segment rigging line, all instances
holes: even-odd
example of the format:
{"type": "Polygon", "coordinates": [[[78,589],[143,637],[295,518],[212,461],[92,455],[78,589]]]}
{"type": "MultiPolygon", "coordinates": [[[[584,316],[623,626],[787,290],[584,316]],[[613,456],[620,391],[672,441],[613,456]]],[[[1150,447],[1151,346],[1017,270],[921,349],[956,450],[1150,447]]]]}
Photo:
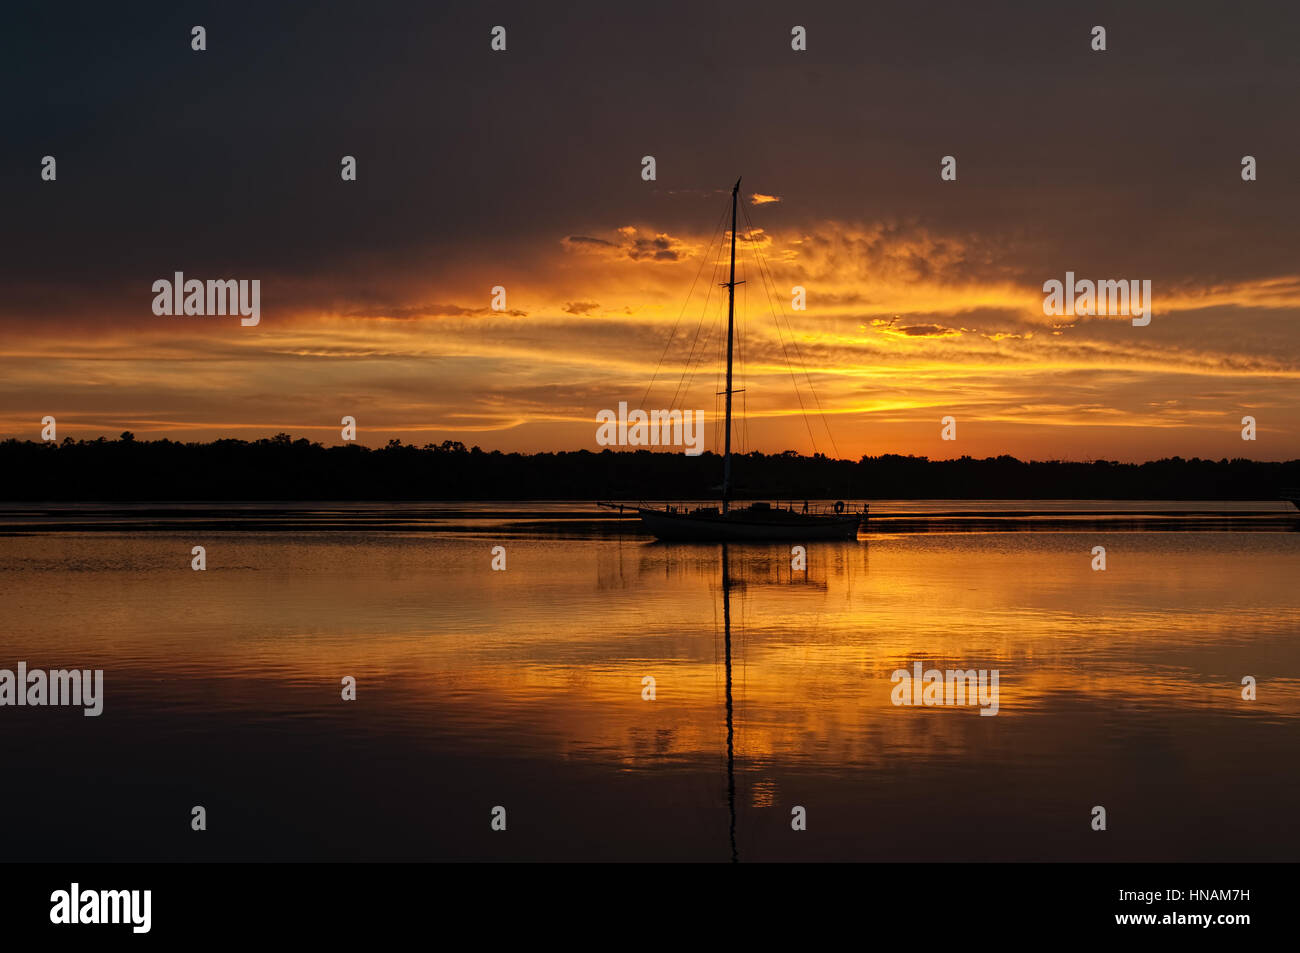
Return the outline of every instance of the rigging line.
{"type": "MultiPolygon", "coordinates": [[[[676,409],[680,398],[683,394],[683,386],[686,382],[688,373],[695,358],[696,349],[700,341],[700,334],[707,316],[707,311],[711,297],[714,283],[712,279],[716,279],[718,267],[717,262],[715,261],[709,289],[706,293],[706,297],[701,309],[701,314],[683,370],[675,389],[669,409],[676,409]]],[[[707,347],[707,338],[704,345],[707,347]]]]}
{"type": "MultiPolygon", "coordinates": [[[[745,373],[745,321],[747,313],[747,274],[742,245],[737,260],[737,270],[742,277],[737,283],[741,288],[742,299],[734,313],[735,318],[734,323],[735,357],[740,366],[739,382],[742,388],[734,388],[737,381],[733,376],[733,392],[742,394],[741,407],[738,413],[733,407],[733,417],[732,428],[735,441],[733,448],[733,456],[746,454],[748,447],[747,443],[748,437],[745,396],[747,388],[745,373]]],[[[721,351],[721,357],[725,363],[725,347],[721,351]]]]}
{"type": "Polygon", "coordinates": [[[742,379],[743,383],[742,402],[742,424],[746,449],[748,451],[753,449],[750,439],[750,432],[747,402],[748,382],[748,338],[749,316],[747,296],[748,282],[745,288],[745,302],[746,306],[745,319],[745,333],[742,339],[742,379]]]}
{"type": "Polygon", "coordinates": [[[748,263],[742,260],[742,272],[746,281],[742,296],[743,301],[742,312],[742,319],[738,336],[738,346],[741,374],[740,381],[742,385],[741,392],[741,434],[740,441],[742,453],[746,453],[750,450],[747,405],[747,374],[746,353],[745,349],[748,312],[747,289],[748,291],[747,273],[748,263]]]}
{"type": "MultiPolygon", "coordinates": [[[[699,340],[700,331],[704,324],[707,313],[708,304],[715,286],[718,270],[721,264],[719,260],[715,258],[713,271],[708,291],[701,313],[701,317],[692,342],[692,346],[682,373],[674,393],[670,409],[676,409],[679,397],[682,393],[682,387],[686,380],[691,362],[694,358],[696,347],[699,340]]],[[[721,244],[718,251],[721,252],[721,244]]],[[[707,347],[707,338],[705,346],[707,347]]]]}
{"type": "MultiPolygon", "coordinates": [[[[717,421],[725,419],[725,410],[721,408],[725,396],[723,392],[725,385],[725,341],[720,334],[715,364],[715,374],[713,420],[717,421]]],[[[713,448],[721,455],[724,451],[724,442],[722,429],[715,425],[713,429],[713,448]]]]}
{"type": "MultiPolygon", "coordinates": [[[[790,331],[792,344],[795,349],[796,355],[802,368],[810,390],[817,405],[818,412],[831,443],[836,459],[840,456],[838,449],[816,389],[813,385],[806,365],[799,350],[792,326],[788,317],[784,315],[784,307],[778,301],[778,305],[790,331]]],[[[760,263],[760,267],[766,267],[775,293],[775,279],[760,252],[755,248],[756,255],[760,263]]],[[[749,217],[746,210],[746,216],[747,222],[749,217]]]]}
{"type": "MultiPolygon", "coordinates": [[[[789,357],[789,351],[776,309],[773,305],[777,295],[774,277],[763,270],[763,258],[751,233],[755,230],[746,210],[746,218],[750,233],[749,238],[755,254],[755,260],[759,263],[760,277],[764,292],[768,297],[774,322],[787,366],[792,378],[792,383],[810,439],[814,455],[818,452],[817,441],[811,425],[794,370],[794,364],[789,357]]],[[[786,328],[793,344],[794,332],[787,319],[786,328]]]]}
{"type": "Polygon", "coordinates": [[[704,256],[701,261],[669,338],[656,366],[641,402],[643,408],[646,404],[651,390],[675,336],[676,331],[686,310],[689,305],[690,299],[704,266],[707,262],[715,238],[725,219],[726,210],[725,206],[711,234],[704,256]]]}
{"type": "MultiPolygon", "coordinates": [[[[697,361],[702,362],[706,353],[709,339],[708,334],[701,342],[701,332],[704,328],[713,291],[713,286],[717,276],[718,266],[715,260],[709,288],[704,301],[701,306],[701,315],[693,337],[690,350],[685,361],[670,404],[669,409],[676,409],[680,401],[684,400],[688,394],[695,372],[691,365],[697,361]]],[[[710,324],[710,335],[712,329],[710,324]]]]}
{"type": "MultiPolygon", "coordinates": [[[[783,357],[792,380],[792,386],[801,410],[801,417],[808,433],[814,454],[818,452],[817,441],[799,385],[798,380],[785,338],[787,331],[792,335],[793,331],[787,327],[784,331],[773,307],[772,309],[773,321],[783,353],[783,357]]],[[[774,293],[774,289],[769,289],[766,284],[766,276],[763,280],[765,294],[769,296],[769,302],[774,293]]]]}
{"type": "MultiPolygon", "coordinates": [[[[733,371],[733,401],[732,430],[733,438],[733,458],[743,453],[742,441],[743,419],[735,401],[734,393],[741,391],[735,384],[743,382],[743,324],[746,286],[738,283],[737,289],[740,293],[733,310],[734,363],[742,365],[741,377],[737,378],[733,371]]],[[[745,270],[743,250],[738,250],[736,273],[739,277],[738,282],[745,279],[745,270]]]]}
{"type": "MultiPolygon", "coordinates": [[[[712,430],[714,437],[708,445],[708,449],[718,453],[722,452],[722,437],[719,432],[718,427],[716,424],[712,430]]],[[[718,383],[715,379],[714,384],[714,416],[711,418],[718,421],[723,414],[718,412],[718,383]]]]}
{"type": "MultiPolygon", "coordinates": [[[[725,411],[723,406],[725,382],[725,337],[719,334],[714,363],[714,371],[715,383],[713,389],[713,418],[714,424],[711,430],[711,448],[720,455],[724,452],[723,428],[717,423],[725,418],[725,411]]],[[[720,295],[719,308],[720,316],[722,310],[722,304],[720,295]]],[[[720,322],[726,319],[721,316],[716,320],[720,322]]]]}
{"type": "MultiPolygon", "coordinates": [[[[826,414],[820,400],[820,396],[818,390],[811,380],[810,372],[797,343],[797,337],[795,333],[789,316],[784,313],[783,306],[778,300],[778,306],[785,321],[797,359],[817,408],[817,412],[825,430],[836,458],[840,456],[837,445],[826,414]]],[[[769,265],[769,275],[775,294],[775,277],[771,274],[769,265]]]]}
{"type": "MultiPolygon", "coordinates": [[[[693,348],[692,353],[683,372],[681,384],[685,385],[679,391],[682,402],[687,398],[691,389],[694,385],[694,379],[707,358],[709,345],[714,339],[714,335],[721,324],[721,320],[708,322],[704,338],[697,351],[693,348]]],[[[713,275],[715,280],[724,266],[724,262],[719,260],[713,275]]],[[[706,307],[702,314],[700,326],[705,328],[705,322],[708,318],[707,305],[706,301],[706,307]]],[[[673,408],[677,406],[678,394],[675,394],[673,408]]],[[[722,308],[722,300],[720,295],[717,307],[722,308]]]]}
{"type": "MultiPolygon", "coordinates": [[[[685,389],[681,391],[683,403],[688,396],[696,375],[704,364],[707,354],[707,350],[716,328],[716,322],[708,322],[708,329],[703,342],[699,348],[699,357],[692,370],[690,358],[683,372],[683,380],[685,384],[685,389]]],[[[701,327],[703,327],[707,313],[707,309],[701,318],[701,327]]],[[[677,403],[677,397],[675,393],[673,406],[669,409],[676,409],[677,403]]]]}
{"type": "MultiPolygon", "coordinates": [[[[764,292],[768,296],[772,314],[787,366],[791,374],[792,382],[813,447],[813,452],[817,452],[817,442],[809,421],[807,412],[794,370],[794,362],[789,359],[789,349],[785,341],[785,333],[789,333],[791,344],[795,347],[797,360],[802,364],[802,359],[798,352],[793,328],[787,317],[783,332],[780,317],[784,317],[783,306],[779,317],[777,310],[778,294],[774,277],[765,262],[756,240],[751,237],[750,241],[753,247],[756,261],[759,265],[760,275],[764,292]]],[[[751,232],[755,230],[746,210],[746,218],[751,232]]],[[[815,392],[809,379],[809,387],[815,397],[815,392]]]]}
{"type": "MultiPolygon", "coordinates": [[[[790,372],[796,397],[799,403],[803,420],[811,441],[814,454],[817,454],[817,443],[799,387],[793,364],[789,357],[789,353],[779,319],[777,319],[774,307],[772,311],[775,326],[789,372],[790,372]]],[[[760,272],[765,293],[769,293],[769,300],[774,295],[775,291],[774,283],[769,292],[767,285],[767,277],[760,272]]],[[[749,225],[747,237],[751,245],[754,245],[752,222],[748,222],[749,217],[746,209],[746,219],[749,225]]]]}
{"type": "MultiPolygon", "coordinates": [[[[719,349],[719,367],[723,374],[723,381],[718,388],[722,393],[724,402],[726,398],[725,392],[727,385],[725,379],[726,357],[726,341],[725,336],[720,336],[719,349]]],[[[731,423],[731,431],[733,439],[732,448],[733,459],[739,452],[738,442],[735,438],[737,430],[734,402],[731,423]]],[[[736,309],[733,298],[732,319],[732,340],[737,340],[736,330],[739,324],[740,314],[736,309]]],[[[738,258],[737,265],[737,274],[741,272],[741,266],[738,258]]],[[[726,316],[722,315],[720,323],[726,324],[726,316]]],[[[732,385],[733,392],[735,389],[735,379],[733,374],[732,385]]],[[[724,419],[724,429],[727,424],[724,419]]]]}
{"type": "MultiPolygon", "coordinates": [[[[737,282],[733,324],[734,356],[732,383],[732,419],[731,423],[733,464],[735,459],[744,455],[747,451],[745,431],[745,407],[744,400],[746,387],[744,359],[747,276],[745,270],[743,243],[737,247],[736,276],[737,282]]],[[[726,351],[725,346],[722,350],[722,367],[726,365],[726,351]]],[[[733,473],[737,485],[740,478],[733,473]]]]}
{"type": "MultiPolygon", "coordinates": [[[[723,397],[722,391],[725,386],[724,380],[725,370],[725,342],[720,334],[715,363],[715,384],[713,390],[713,421],[721,420],[725,415],[719,408],[723,397]]],[[[723,447],[722,430],[715,424],[712,428],[711,448],[719,454],[723,453],[723,447]]]]}
{"type": "Polygon", "coordinates": [[[817,406],[817,410],[836,458],[840,456],[836,442],[824,409],[821,403],[819,394],[811,379],[807,364],[803,359],[792,324],[788,315],[784,313],[783,305],[775,294],[775,277],[771,271],[771,267],[763,259],[763,264],[767,269],[768,276],[772,284],[773,292],[779,308],[784,319],[791,338],[791,342],[811,393],[817,406]]]}

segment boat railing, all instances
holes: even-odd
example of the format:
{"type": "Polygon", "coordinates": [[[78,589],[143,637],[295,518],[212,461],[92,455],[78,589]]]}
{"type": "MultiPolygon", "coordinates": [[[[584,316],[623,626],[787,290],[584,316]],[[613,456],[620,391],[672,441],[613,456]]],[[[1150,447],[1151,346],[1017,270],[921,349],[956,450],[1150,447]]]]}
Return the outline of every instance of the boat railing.
{"type": "MultiPolygon", "coordinates": [[[[821,516],[840,515],[866,515],[869,511],[869,502],[860,500],[834,501],[770,500],[732,500],[729,507],[734,510],[766,505],[769,510],[821,516]]],[[[662,511],[672,514],[690,513],[699,510],[721,510],[718,499],[708,500],[672,500],[624,502],[616,503],[598,501],[597,505],[603,508],[634,512],[641,509],[662,511]]]]}

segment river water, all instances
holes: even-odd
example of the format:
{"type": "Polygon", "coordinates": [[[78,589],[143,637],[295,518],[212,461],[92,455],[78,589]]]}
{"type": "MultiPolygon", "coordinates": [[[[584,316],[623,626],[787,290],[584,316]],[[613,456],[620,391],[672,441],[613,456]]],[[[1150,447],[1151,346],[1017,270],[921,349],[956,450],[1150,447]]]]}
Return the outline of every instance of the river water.
{"type": "Polygon", "coordinates": [[[1294,518],[1276,504],[873,501],[871,522],[855,543],[810,543],[802,556],[783,545],[665,545],[637,535],[634,524],[580,503],[74,506],[9,506],[0,511],[0,669],[103,669],[104,713],[86,718],[78,707],[0,707],[1,798],[7,860],[900,860],[1297,860],[1300,845],[1294,805],[1300,773],[1300,538],[1294,518]],[[924,668],[999,672],[997,715],[981,715],[979,705],[897,705],[893,672],[924,668]],[[207,830],[191,830],[193,807],[206,809],[207,830]],[[205,547],[206,570],[192,570],[193,546],[205,547]],[[356,680],[355,701],[342,698],[345,676],[356,680]]]}

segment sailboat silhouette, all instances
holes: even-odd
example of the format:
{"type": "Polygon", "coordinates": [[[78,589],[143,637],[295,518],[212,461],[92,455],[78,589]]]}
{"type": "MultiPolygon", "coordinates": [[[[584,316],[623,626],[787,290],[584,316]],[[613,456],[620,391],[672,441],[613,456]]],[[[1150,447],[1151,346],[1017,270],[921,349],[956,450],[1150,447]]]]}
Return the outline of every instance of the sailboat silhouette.
{"type": "Polygon", "coordinates": [[[807,501],[799,511],[792,504],[786,509],[763,502],[753,502],[743,507],[733,507],[732,455],[733,373],[735,307],[737,207],[740,183],[739,178],[731,192],[730,271],[726,285],[728,292],[725,403],[725,436],[720,505],[689,508],[667,505],[663,510],[644,506],[634,507],[644,527],[662,541],[758,541],[832,539],[855,539],[859,528],[868,518],[867,503],[856,512],[842,501],[835,502],[832,512],[809,512],[807,501]]]}

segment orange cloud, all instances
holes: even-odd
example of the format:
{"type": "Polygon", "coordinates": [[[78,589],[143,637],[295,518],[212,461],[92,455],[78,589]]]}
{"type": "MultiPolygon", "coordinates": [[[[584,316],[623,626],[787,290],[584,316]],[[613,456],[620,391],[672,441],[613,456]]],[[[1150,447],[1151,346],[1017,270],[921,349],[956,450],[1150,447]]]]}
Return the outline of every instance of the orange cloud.
{"type": "MultiPolygon", "coordinates": [[[[811,449],[800,407],[821,407],[832,420],[840,453],[895,452],[1148,457],[1154,454],[1300,456],[1300,279],[1290,274],[1212,284],[1185,277],[1154,282],[1155,318],[1148,328],[1133,328],[1126,319],[1053,319],[1043,315],[1041,282],[1066,270],[1025,256],[1032,252],[979,236],[937,235],[915,224],[827,221],[792,229],[748,229],[738,235],[737,358],[751,449],[811,449]],[[1261,441],[1243,445],[1233,423],[1248,405],[1260,420],[1261,441]],[[961,419],[962,444],[939,444],[937,418],[950,412],[961,419]],[[791,310],[795,285],[806,288],[807,311],[791,310]]],[[[592,448],[593,413],[617,399],[640,400],[658,370],[651,401],[670,401],[679,382],[685,407],[713,408],[725,316],[725,232],[710,235],[639,224],[566,236],[486,263],[479,253],[439,258],[431,268],[408,268],[322,303],[269,311],[256,331],[180,317],[98,325],[74,336],[35,324],[0,357],[0,434],[27,435],[46,412],[59,418],[61,435],[133,432],[194,438],[292,431],[328,437],[345,412],[390,436],[474,440],[491,449],[592,448]],[[491,312],[488,289],[501,282],[509,290],[510,312],[491,312]]],[[[320,289],[302,285],[280,299],[290,303],[322,298],[320,289]]]]}

